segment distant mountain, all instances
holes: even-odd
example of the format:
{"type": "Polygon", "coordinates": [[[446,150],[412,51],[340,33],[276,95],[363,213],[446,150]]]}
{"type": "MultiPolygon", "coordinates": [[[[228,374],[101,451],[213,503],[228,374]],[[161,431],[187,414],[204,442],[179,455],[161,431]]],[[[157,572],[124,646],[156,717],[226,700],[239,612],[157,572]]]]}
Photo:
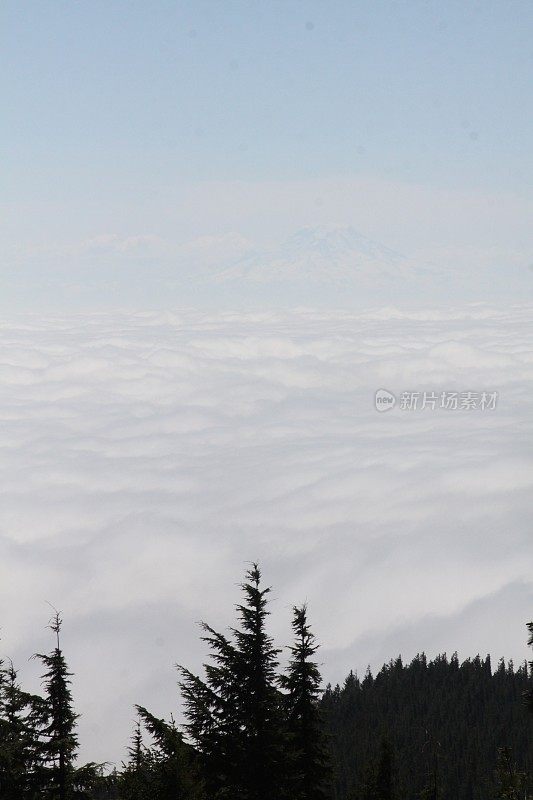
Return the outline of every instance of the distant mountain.
{"type": "Polygon", "coordinates": [[[217,282],[236,281],[247,281],[255,283],[299,283],[342,286],[346,284],[361,283],[367,285],[407,280],[434,273],[435,270],[426,265],[421,265],[394,251],[360,234],[352,228],[335,225],[313,228],[305,228],[295,233],[278,246],[262,251],[253,251],[212,276],[217,282]]]}

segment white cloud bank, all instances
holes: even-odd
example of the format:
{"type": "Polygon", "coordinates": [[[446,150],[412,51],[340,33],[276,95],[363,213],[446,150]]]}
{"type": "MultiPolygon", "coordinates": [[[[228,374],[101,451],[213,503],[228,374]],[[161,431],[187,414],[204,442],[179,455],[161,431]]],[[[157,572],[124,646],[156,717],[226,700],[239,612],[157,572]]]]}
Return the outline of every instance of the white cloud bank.
{"type": "Polygon", "coordinates": [[[26,657],[49,646],[46,599],[65,612],[64,644],[74,673],[84,757],[119,760],[128,737],[133,703],[139,702],[164,715],[178,705],[173,662],[200,665],[203,652],[194,623],[204,617],[216,626],[228,625],[246,560],[260,559],[267,580],[275,586],[274,630],[287,641],[290,604],[308,599],[328,679],[342,679],[350,667],[365,669],[401,652],[408,659],[421,649],[525,657],[525,621],[533,615],[533,537],[531,533],[533,381],[533,325],[530,305],[499,309],[478,305],[456,310],[406,314],[391,308],[364,313],[299,310],[282,313],[128,313],[12,318],[0,326],[1,437],[0,574],[2,653],[14,657],[25,680],[36,683],[35,667],[26,657]],[[501,396],[495,411],[374,411],[373,392],[381,386],[391,390],[497,390],[501,396]]]}

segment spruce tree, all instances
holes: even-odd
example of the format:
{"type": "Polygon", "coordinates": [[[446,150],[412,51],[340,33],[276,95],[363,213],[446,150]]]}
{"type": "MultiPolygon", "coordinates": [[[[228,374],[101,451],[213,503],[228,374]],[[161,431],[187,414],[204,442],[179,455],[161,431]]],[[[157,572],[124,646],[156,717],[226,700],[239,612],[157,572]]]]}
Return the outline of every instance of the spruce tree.
{"type": "Polygon", "coordinates": [[[321,678],[317,663],[312,659],[319,648],[307,619],[307,609],[304,604],[301,608],[294,607],[292,624],[295,640],[290,648],[291,656],[287,673],[280,681],[282,687],[287,693],[288,730],[290,739],[292,785],[291,796],[295,800],[322,800],[327,797],[326,781],[329,774],[322,720],[318,704],[320,692],[321,678]]]}
{"type": "Polygon", "coordinates": [[[22,691],[17,681],[17,674],[11,662],[8,667],[0,667],[0,797],[12,800],[18,800],[23,797],[28,772],[30,768],[31,754],[26,718],[28,705],[28,700],[22,691]]]}
{"type": "Polygon", "coordinates": [[[254,563],[241,587],[244,599],[237,609],[240,627],[231,629],[231,639],[203,624],[204,640],[211,648],[211,663],[205,665],[205,681],[182,667],[180,685],[185,704],[186,728],[202,759],[207,795],[210,799],[229,798],[233,800],[280,800],[286,796],[286,767],[285,728],[281,697],[277,685],[278,651],[266,630],[269,588],[262,589],[260,569],[254,563]]]}
{"type": "Polygon", "coordinates": [[[44,794],[52,800],[68,800],[72,797],[74,785],[74,762],[78,746],[76,731],[76,721],[78,716],[74,711],[70,688],[71,678],[60,643],[60,634],[62,623],[60,615],[56,612],[49,625],[56,638],[56,646],[50,654],[36,654],[36,658],[40,660],[46,669],[42,677],[45,693],[45,709],[46,719],[41,733],[42,737],[41,749],[45,768],[44,794]]]}
{"type": "MultiPolygon", "coordinates": [[[[533,713],[533,660],[529,663],[530,673],[530,678],[531,686],[527,694],[527,704],[530,712],[533,713]]],[[[527,624],[529,632],[528,646],[533,647],[533,621],[527,624]]]]}
{"type": "Polygon", "coordinates": [[[143,742],[140,719],[137,719],[134,728],[133,734],[132,734],[130,747],[128,748],[129,762],[132,768],[136,771],[140,770],[145,760],[145,750],[143,742]]]}
{"type": "Polygon", "coordinates": [[[22,798],[26,767],[24,755],[24,728],[23,715],[26,704],[22,699],[22,693],[19,694],[15,671],[12,664],[8,667],[4,667],[4,662],[0,660],[0,797],[12,800],[22,798]]]}
{"type": "Polygon", "coordinates": [[[5,668],[0,661],[0,796],[6,800],[20,800],[33,797],[38,790],[38,777],[40,761],[39,730],[42,717],[43,700],[22,690],[18,681],[16,671],[11,661],[5,668]]]}
{"type": "Polygon", "coordinates": [[[395,784],[395,776],[393,751],[389,736],[382,736],[377,756],[366,763],[362,776],[361,784],[359,790],[356,794],[357,800],[392,800],[396,797],[395,784]]]}
{"type": "MultiPolygon", "coordinates": [[[[433,735],[428,731],[425,732],[427,737],[424,748],[427,754],[427,765],[426,782],[420,796],[422,800],[438,800],[441,796],[441,778],[440,755],[441,745],[433,735]]],[[[438,664],[437,660],[432,664],[438,664]]]]}
{"type": "Polygon", "coordinates": [[[149,751],[144,745],[140,718],[138,717],[135,723],[128,750],[128,761],[123,766],[118,782],[121,800],[150,800],[154,795],[152,790],[151,759],[149,751]]]}
{"type": "Polygon", "coordinates": [[[394,762],[392,746],[388,737],[384,736],[381,741],[375,777],[375,800],[394,800],[395,796],[394,777],[394,762]]]}
{"type": "Polygon", "coordinates": [[[138,713],[153,741],[153,747],[148,751],[150,767],[150,787],[152,791],[152,797],[156,797],[160,800],[194,800],[201,797],[201,786],[195,769],[193,748],[186,744],[173,719],[169,722],[154,716],[141,706],[137,706],[138,713]]]}
{"type": "Polygon", "coordinates": [[[233,644],[224,636],[216,632],[207,625],[201,624],[205,635],[201,639],[210,645],[212,663],[205,665],[206,677],[204,681],[183,667],[179,667],[182,678],[180,686],[185,708],[186,723],[185,728],[199,754],[203,778],[208,798],[242,797],[242,777],[241,766],[244,756],[245,729],[241,724],[242,714],[239,655],[233,644]]]}
{"type": "Polygon", "coordinates": [[[497,790],[496,795],[497,800],[523,800],[526,786],[526,776],[518,770],[513,760],[509,747],[499,748],[496,775],[497,790]]]}

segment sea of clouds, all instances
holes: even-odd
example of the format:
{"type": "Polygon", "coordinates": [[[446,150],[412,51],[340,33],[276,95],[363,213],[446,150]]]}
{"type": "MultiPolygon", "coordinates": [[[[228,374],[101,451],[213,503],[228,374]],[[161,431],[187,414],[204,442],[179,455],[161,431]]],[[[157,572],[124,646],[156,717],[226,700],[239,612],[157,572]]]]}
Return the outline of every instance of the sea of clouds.
{"type": "Polygon", "coordinates": [[[525,622],[533,616],[533,538],[531,527],[533,476],[533,308],[524,304],[503,308],[475,305],[460,309],[403,313],[393,308],[357,313],[301,309],[278,313],[128,312],[12,317],[0,326],[0,492],[0,655],[12,657],[26,685],[38,687],[38,665],[28,657],[53,645],[46,627],[51,603],[65,615],[63,642],[73,673],[84,758],[121,761],[130,731],[134,703],[142,703],[159,715],[179,714],[175,662],[199,668],[205,653],[196,624],[201,618],[222,629],[232,622],[239,582],[249,560],[258,560],[273,591],[272,631],[287,644],[291,604],[307,600],[321,648],[324,678],[341,681],[349,669],[375,668],[400,652],[408,660],[421,650],[525,658],[525,622]],[[495,410],[431,410],[375,412],[374,392],[381,387],[393,391],[498,391],[495,410]]]}

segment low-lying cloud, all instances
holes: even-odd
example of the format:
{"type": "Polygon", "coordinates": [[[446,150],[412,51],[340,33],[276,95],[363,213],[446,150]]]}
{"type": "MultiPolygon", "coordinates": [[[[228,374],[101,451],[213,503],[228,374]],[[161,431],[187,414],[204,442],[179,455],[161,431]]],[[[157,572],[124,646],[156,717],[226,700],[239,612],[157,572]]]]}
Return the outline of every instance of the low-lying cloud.
{"type": "Polygon", "coordinates": [[[290,605],[307,599],[322,651],[325,678],[339,681],[352,666],[361,671],[401,652],[408,659],[420,650],[525,657],[524,624],[533,614],[533,539],[530,528],[533,469],[528,433],[533,415],[533,326],[530,306],[474,307],[407,314],[392,308],[363,313],[302,310],[274,313],[104,313],[15,317],[0,326],[1,423],[0,590],[2,602],[2,655],[12,655],[25,681],[35,686],[39,680],[27,658],[51,644],[45,628],[49,601],[65,612],[64,645],[74,672],[84,756],[98,760],[121,757],[129,734],[133,703],[138,702],[163,715],[178,708],[174,662],[199,667],[204,653],[195,623],[203,617],[219,628],[229,624],[245,562],[257,558],[275,591],[273,629],[283,641],[288,641],[290,605]],[[374,392],[381,387],[393,391],[499,391],[495,410],[431,410],[375,412],[374,392]]]}

